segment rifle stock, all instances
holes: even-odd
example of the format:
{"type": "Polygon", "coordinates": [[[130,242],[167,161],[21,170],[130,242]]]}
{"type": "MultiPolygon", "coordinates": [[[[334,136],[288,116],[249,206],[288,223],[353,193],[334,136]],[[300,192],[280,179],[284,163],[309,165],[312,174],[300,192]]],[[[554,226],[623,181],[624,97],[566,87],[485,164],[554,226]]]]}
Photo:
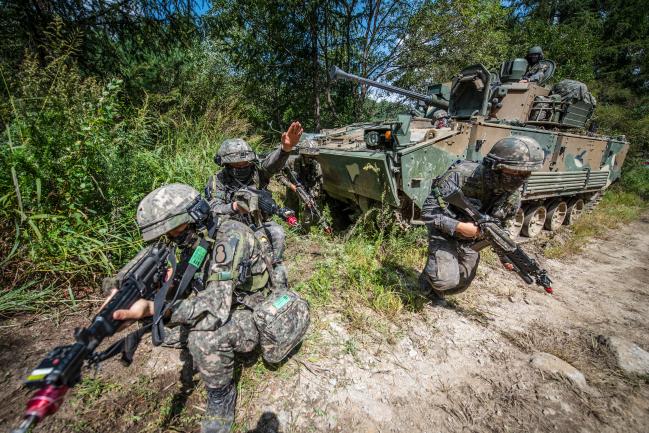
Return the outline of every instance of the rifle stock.
{"type": "Polygon", "coordinates": [[[547,275],[547,271],[541,268],[536,261],[532,258],[513,240],[509,236],[501,226],[499,221],[487,215],[482,214],[475,207],[463,194],[460,190],[457,190],[443,199],[448,203],[461,211],[475,222],[479,227],[485,238],[500,257],[505,257],[513,266],[518,275],[528,284],[535,282],[544,289],[547,293],[552,294],[553,290],[551,286],[552,282],[547,275]]]}

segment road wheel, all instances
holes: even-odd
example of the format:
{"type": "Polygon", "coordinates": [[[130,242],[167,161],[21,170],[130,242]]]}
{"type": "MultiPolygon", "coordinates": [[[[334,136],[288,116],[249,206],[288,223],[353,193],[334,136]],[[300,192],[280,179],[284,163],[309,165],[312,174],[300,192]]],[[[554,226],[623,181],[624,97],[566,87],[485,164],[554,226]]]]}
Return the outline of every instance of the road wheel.
{"type": "Polygon", "coordinates": [[[547,211],[545,207],[541,206],[532,205],[527,208],[521,229],[522,235],[532,238],[537,236],[542,230],[545,222],[547,211]]]}
{"type": "Polygon", "coordinates": [[[520,235],[525,216],[525,213],[522,207],[517,210],[517,211],[514,217],[511,221],[507,226],[507,230],[511,238],[514,239],[520,235]]]}
{"type": "Polygon", "coordinates": [[[582,214],[585,209],[585,204],[583,199],[579,198],[574,198],[567,204],[567,209],[566,216],[564,220],[564,224],[569,225],[573,224],[582,214]]]}
{"type": "Polygon", "coordinates": [[[548,230],[553,231],[557,230],[563,223],[566,217],[567,213],[568,206],[565,201],[560,201],[552,204],[548,207],[547,214],[544,227],[548,230]]]}

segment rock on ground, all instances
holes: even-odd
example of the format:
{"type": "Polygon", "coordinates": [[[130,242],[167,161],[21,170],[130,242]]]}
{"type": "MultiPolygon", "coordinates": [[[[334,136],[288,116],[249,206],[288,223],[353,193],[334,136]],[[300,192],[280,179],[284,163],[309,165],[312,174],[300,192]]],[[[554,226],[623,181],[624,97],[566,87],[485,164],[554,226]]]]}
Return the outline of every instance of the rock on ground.
{"type": "Polygon", "coordinates": [[[543,371],[561,376],[568,379],[582,390],[586,390],[589,389],[586,379],[583,373],[570,364],[551,354],[543,352],[536,352],[530,358],[530,364],[535,367],[543,371]]]}
{"type": "Polygon", "coordinates": [[[599,336],[598,340],[609,348],[616,358],[617,364],[625,373],[635,375],[649,375],[649,353],[641,348],[637,345],[629,341],[619,337],[611,336],[599,336]]]}

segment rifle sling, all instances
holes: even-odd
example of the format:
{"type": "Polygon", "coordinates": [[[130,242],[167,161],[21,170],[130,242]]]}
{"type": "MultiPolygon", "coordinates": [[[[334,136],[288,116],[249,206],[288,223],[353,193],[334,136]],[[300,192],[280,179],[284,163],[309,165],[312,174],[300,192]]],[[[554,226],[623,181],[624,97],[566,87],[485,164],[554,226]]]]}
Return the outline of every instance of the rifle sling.
{"type": "MultiPolygon", "coordinates": [[[[165,336],[163,319],[170,308],[186,291],[198,269],[202,267],[209,245],[209,241],[218,227],[218,223],[214,222],[209,229],[207,236],[200,237],[200,241],[188,263],[174,296],[171,302],[166,302],[168,291],[173,283],[174,277],[170,278],[158,292],[155,297],[154,302],[154,312],[152,328],[152,341],[155,347],[163,343],[165,336]]],[[[172,258],[172,265],[175,274],[175,255],[171,254],[172,258]]]]}
{"type": "Polygon", "coordinates": [[[149,322],[136,330],[131,332],[121,339],[112,344],[105,350],[94,355],[91,362],[97,364],[113,357],[120,353],[122,354],[121,362],[128,367],[132,363],[134,354],[143,336],[152,329],[152,322],[149,322]]]}

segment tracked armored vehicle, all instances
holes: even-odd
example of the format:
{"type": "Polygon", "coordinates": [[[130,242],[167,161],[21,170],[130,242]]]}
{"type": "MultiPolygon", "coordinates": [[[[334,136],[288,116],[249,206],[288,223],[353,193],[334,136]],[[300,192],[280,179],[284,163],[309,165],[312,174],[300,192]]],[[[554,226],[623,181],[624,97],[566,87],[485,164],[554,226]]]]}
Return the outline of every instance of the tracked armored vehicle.
{"type": "Polygon", "coordinates": [[[498,72],[490,72],[481,64],[466,67],[447,84],[433,87],[430,94],[422,94],[349,74],[334,67],[330,73],[332,78],[350,80],[413,98],[424,105],[423,116],[402,114],[392,121],[358,124],[323,131],[312,138],[318,144],[315,156],[319,165],[321,188],[329,198],[361,213],[382,202],[395,207],[404,220],[411,224],[420,224],[420,209],[429,192],[432,181],[458,159],[479,161],[487,154],[495,142],[507,136],[531,136],[539,142],[545,153],[545,161],[542,171],[533,174],[523,187],[523,204],[517,215],[513,233],[531,237],[538,235],[544,229],[555,230],[563,224],[571,224],[584,211],[596,204],[603,190],[618,178],[628,149],[625,137],[600,136],[586,131],[596,103],[584,84],[569,80],[561,81],[551,88],[543,85],[554,73],[554,63],[549,60],[545,78],[539,83],[520,82],[527,66],[525,58],[504,62],[498,72]],[[435,113],[445,109],[448,120],[446,127],[439,127],[435,113]]]}

